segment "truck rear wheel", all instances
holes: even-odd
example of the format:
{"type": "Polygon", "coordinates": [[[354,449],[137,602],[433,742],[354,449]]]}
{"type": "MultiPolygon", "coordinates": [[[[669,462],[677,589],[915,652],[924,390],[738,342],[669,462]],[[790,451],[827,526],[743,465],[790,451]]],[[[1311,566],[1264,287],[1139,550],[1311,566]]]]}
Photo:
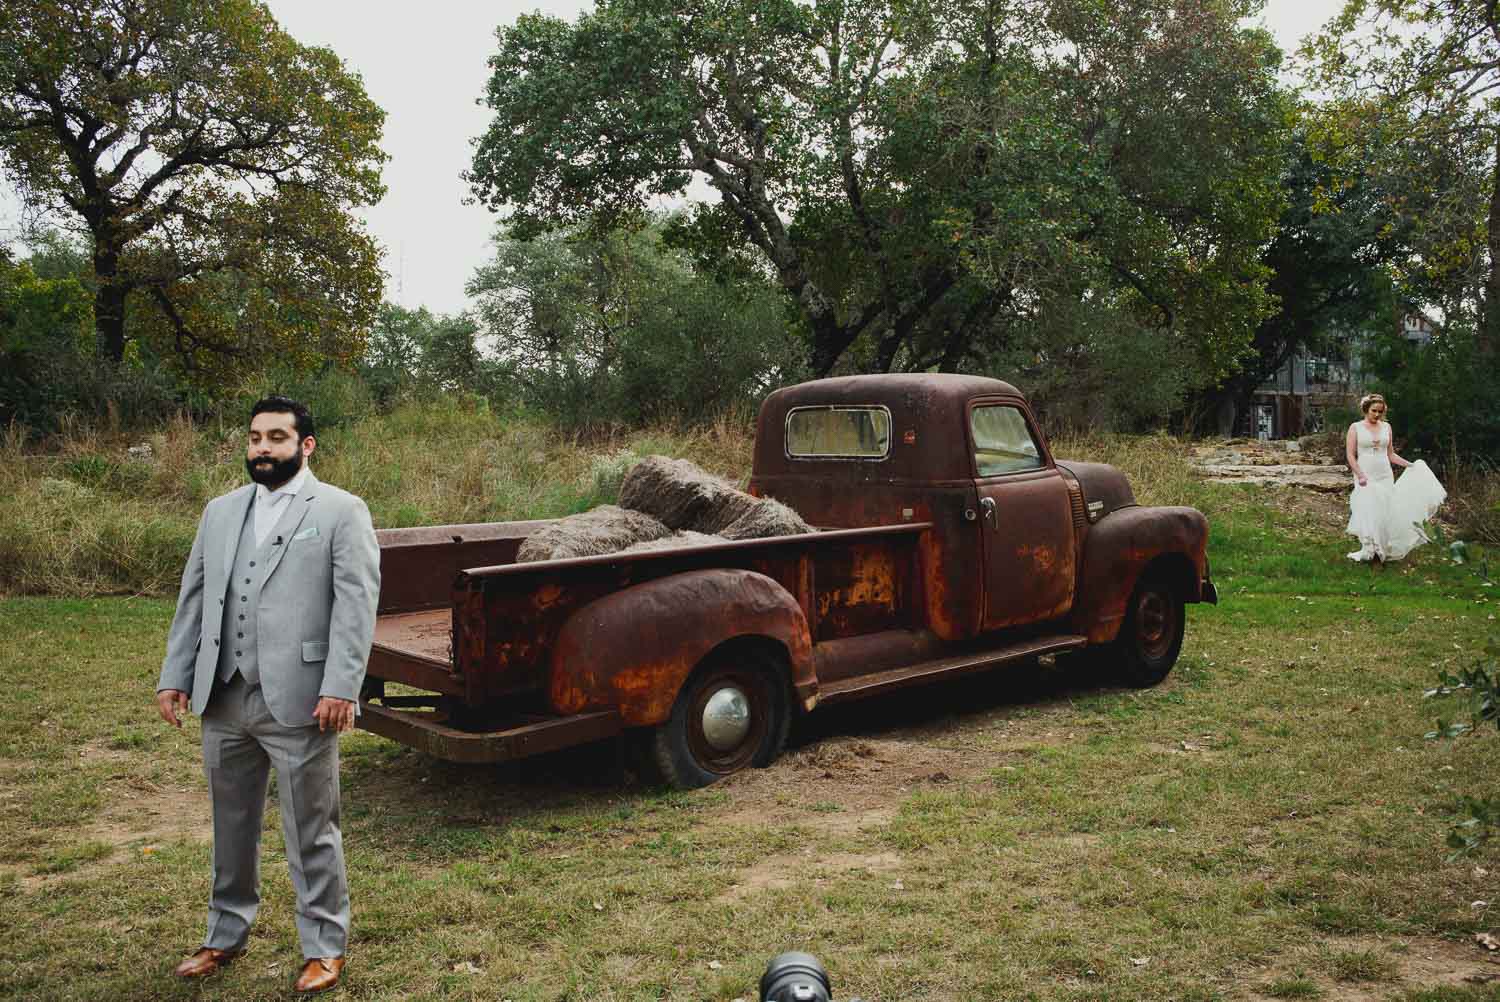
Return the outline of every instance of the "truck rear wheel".
{"type": "Polygon", "coordinates": [[[670,719],[656,728],[653,738],[654,760],[665,782],[682,789],[703,787],[749,766],[765,767],[775,760],[785,745],[789,728],[789,699],[783,663],[760,648],[736,646],[712,654],[696,669],[677,696],[670,719]]]}
{"type": "Polygon", "coordinates": [[[1121,682],[1136,687],[1153,687],[1166,678],[1179,656],[1185,628],[1184,602],[1181,596],[1162,575],[1151,574],[1142,578],[1132,594],[1114,651],[1115,672],[1121,682]]]}

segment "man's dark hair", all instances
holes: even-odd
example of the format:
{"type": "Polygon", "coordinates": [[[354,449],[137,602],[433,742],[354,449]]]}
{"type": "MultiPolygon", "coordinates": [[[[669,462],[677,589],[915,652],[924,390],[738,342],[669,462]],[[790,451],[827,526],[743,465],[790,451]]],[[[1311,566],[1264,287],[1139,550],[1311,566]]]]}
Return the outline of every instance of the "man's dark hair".
{"type": "Polygon", "coordinates": [[[257,401],[252,407],[249,418],[252,422],[254,417],[264,412],[281,413],[291,413],[294,417],[294,423],[299,442],[304,439],[315,434],[313,417],[305,404],[281,395],[271,395],[257,401]]]}

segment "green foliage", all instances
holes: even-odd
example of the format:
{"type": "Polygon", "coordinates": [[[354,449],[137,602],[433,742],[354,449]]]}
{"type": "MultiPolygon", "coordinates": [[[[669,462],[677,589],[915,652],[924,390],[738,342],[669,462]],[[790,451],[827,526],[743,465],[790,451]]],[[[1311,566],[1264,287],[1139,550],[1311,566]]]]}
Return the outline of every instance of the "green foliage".
{"type": "MultiPolygon", "coordinates": [[[[1468,720],[1449,721],[1438,717],[1435,729],[1424,734],[1428,740],[1457,738],[1492,724],[1500,731],[1500,636],[1492,635],[1485,646],[1484,657],[1467,667],[1439,673],[1438,686],[1423,693],[1427,699],[1462,698],[1468,720]]],[[[1459,810],[1464,819],[1457,823],[1448,836],[1447,843],[1454,851],[1452,858],[1471,853],[1493,838],[1500,827],[1500,795],[1477,796],[1465,795],[1460,798],[1459,810]]]]}
{"type": "Polygon", "coordinates": [[[799,379],[798,344],[786,327],[782,301],[763,279],[752,275],[711,277],[695,270],[686,254],[663,245],[660,226],[635,229],[559,232],[524,242],[499,234],[494,261],[478,269],[467,289],[479,299],[478,315],[509,365],[523,402],[568,426],[639,425],[669,421],[698,422],[730,410],[749,411],[770,388],[799,379]]]}
{"type": "Polygon", "coordinates": [[[1414,456],[1427,458],[1441,465],[1455,465],[1464,457],[1500,457],[1500,412],[1493,406],[1500,383],[1500,355],[1485,352],[1472,321],[1456,318],[1449,321],[1428,345],[1417,346],[1393,331],[1372,338],[1366,363],[1374,376],[1373,385],[1400,408],[1391,418],[1414,456]]]}
{"type": "Polygon", "coordinates": [[[379,299],[382,277],[377,246],[348,210],[381,198],[379,133],[385,115],[365,94],[359,79],[328,49],[301,46],[281,30],[259,0],[157,0],[119,5],[13,0],[0,24],[0,161],[28,206],[66,218],[90,239],[92,317],[100,360],[118,367],[136,342],[201,388],[227,386],[269,354],[304,366],[324,357],[349,359],[358,353],[379,299]]]}
{"type": "Polygon", "coordinates": [[[226,423],[244,427],[251,407],[256,400],[271,394],[282,394],[305,403],[314,415],[319,436],[329,429],[351,425],[369,416],[374,408],[374,398],[370,388],[351,367],[328,363],[315,373],[289,366],[274,367],[250,381],[245,391],[237,398],[225,402],[220,409],[226,423]]]}
{"type": "Polygon", "coordinates": [[[0,425],[14,420],[31,426],[43,423],[76,402],[77,393],[70,377],[90,355],[89,346],[92,324],[91,298],[75,276],[41,279],[27,262],[16,263],[0,250],[0,425]]]}
{"type": "Polygon", "coordinates": [[[1417,0],[1347,0],[1342,13],[1304,47],[1313,86],[1331,96],[1317,116],[1314,138],[1321,154],[1343,178],[1368,175],[1382,194],[1385,210],[1404,233],[1412,251],[1397,265],[1397,278],[1412,301],[1436,304],[1449,324],[1472,328],[1485,356],[1493,355],[1500,340],[1500,258],[1493,243],[1500,234],[1500,202],[1494,199],[1497,142],[1500,138],[1500,107],[1488,97],[1500,83],[1500,29],[1495,5],[1471,0],[1441,4],[1417,0]]]}
{"type": "MultiPolygon", "coordinates": [[[[1387,329],[1396,308],[1390,270],[1410,253],[1399,219],[1385,201],[1385,192],[1369,172],[1338,169],[1319,156],[1308,140],[1309,120],[1317,116],[1310,106],[1298,109],[1281,179],[1285,202],[1273,236],[1260,257],[1270,276],[1268,291],[1276,298],[1276,309],[1256,326],[1249,353],[1239,371],[1198,398],[1199,425],[1207,430],[1225,403],[1245,408],[1254,390],[1299,352],[1339,355],[1348,351],[1346,341],[1353,332],[1387,329]]],[[[1325,426],[1342,428],[1357,416],[1340,422],[1329,416],[1325,426]]]]}
{"type": "Polygon", "coordinates": [[[101,364],[94,353],[92,296],[81,273],[76,248],[52,235],[46,236],[35,254],[19,263],[0,250],[0,426],[15,422],[35,433],[56,432],[69,419],[88,414],[136,422],[150,422],[171,413],[178,406],[174,381],[148,354],[133,352],[120,367],[101,364]]]}
{"type": "Polygon", "coordinates": [[[718,202],[695,207],[671,237],[715,273],[745,273],[750,249],[800,319],[811,373],[932,369],[1012,372],[1017,359],[1067,359],[1090,377],[1082,394],[1118,385],[1123,345],[1147,341],[1155,372],[1182,370],[1121,410],[1146,410],[1230,371],[1270,304],[1258,255],[1279,209],[1277,178],[1286,114],[1274,79],[1278,56],[1266,33],[1239,27],[1253,5],[1223,0],[1192,5],[1146,0],[1110,5],[1049,0],[997,4],[777,3],[706,0],[687,9],[660,0],[607,0],[572,23],[534,14],[502,30],[485,101],[495,114],[467,176],[478,199],[508,214],[516,239],[581,225],[601,230],[637,215],[654,195],[683,195],[695,177],[716,190],[718,202]]]}
{"type": "Polygon", "coordinates": [[[514,395],[510,362],[496,356],[484,345],[478,322],[468,314],[450,316],[432,313],[424,307],[412,310],[388,302],[381,307],[358,372],[381,408],[388,409],[406,399],[420,399],[443,393],[472,394],[498,404],[514,395]]]}

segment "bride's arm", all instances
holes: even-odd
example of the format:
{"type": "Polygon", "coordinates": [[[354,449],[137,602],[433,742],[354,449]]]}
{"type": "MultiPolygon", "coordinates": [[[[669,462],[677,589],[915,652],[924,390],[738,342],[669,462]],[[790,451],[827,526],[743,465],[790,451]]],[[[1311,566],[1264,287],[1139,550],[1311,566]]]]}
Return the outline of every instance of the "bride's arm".
{"type": "Polygon", "coordinates": [[[1346,435],[1346,462],[1355,476],[1359,485],[1367,486],[1367,478],[1360,468],[1357,461],[1357,439],[1356,424],[1351,424],[1346,435]]]}
{"type": "Polygon", "coordinates": [[[1387,433],[1387,453],[1388,459],[1393,466],[1407,467],[1412,464],[1394,452],[1393,441],[1393,434],[1387,433]]]}

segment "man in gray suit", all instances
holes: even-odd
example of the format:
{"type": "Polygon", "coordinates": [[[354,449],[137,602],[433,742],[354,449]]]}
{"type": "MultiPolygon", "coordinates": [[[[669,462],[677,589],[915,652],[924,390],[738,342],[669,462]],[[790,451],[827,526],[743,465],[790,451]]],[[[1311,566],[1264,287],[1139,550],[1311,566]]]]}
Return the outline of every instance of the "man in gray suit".
{"type": "Polygon", "coordinates": [[[204,946],[177,966],[175,975],[191,978],[212,974],[244,953],[259,901],[259,844],[269,771],[275,766],[288,865],[297,896],[296,924],[306,962],[293,988],[304,995],[334,988],[342,974],[351,918],[339,822],[338,733],[352,727],[373,635],[379,586],[379,551],[367,507],[358,497],[320,482],[305,465],[315,448],[312,417],[303,404],[274,395],[256,403],[251,411],[246,463],[252,482],[207,504],[185,570],[158,684],[157,705],[164,720],[178,727],[188,707],[202,718],[202,746],[213,817],[213,880],[204,946]]]}

